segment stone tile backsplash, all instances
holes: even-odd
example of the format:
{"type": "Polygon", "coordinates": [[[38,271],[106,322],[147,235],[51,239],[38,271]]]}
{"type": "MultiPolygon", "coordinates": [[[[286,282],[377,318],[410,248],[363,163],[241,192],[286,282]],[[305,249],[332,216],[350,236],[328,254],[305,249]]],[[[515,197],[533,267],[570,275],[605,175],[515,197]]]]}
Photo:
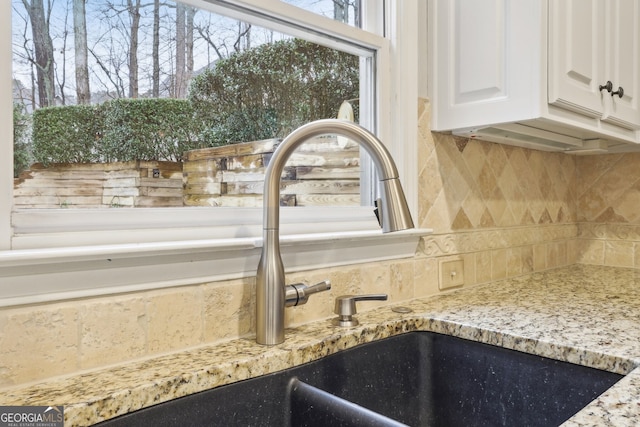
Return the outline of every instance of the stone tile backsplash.
{"type": "Polygon", "coordinates": [[[640,268],[640,153],[629,153],[610,155],[586,156],[577,158],[577,188],[578,236],[581,247],[579,262],[589,264],[640,268]]]}
{"type": "Polygon", "coordinates": [[[467,230],[555,224],[573,224],[576,220],[576,158],[562,153],[551,153],[461,138],[445,134],[431,133],[429,127],[430,119],[429,102],[424,100],[419,111],[420,167],[420,225],[434,229],[436,233],[467,230]]]}
{"type": "MultiPolygon", "coordinates": [[[[640,153],[628,153],[596,156],[585,156],[577,158],[577,202],[578,222],[616,224],[627,224],[640,225],[640,153]]],[[[635,235],[636,241],[638,236],[636,231],[635,235]]]]}

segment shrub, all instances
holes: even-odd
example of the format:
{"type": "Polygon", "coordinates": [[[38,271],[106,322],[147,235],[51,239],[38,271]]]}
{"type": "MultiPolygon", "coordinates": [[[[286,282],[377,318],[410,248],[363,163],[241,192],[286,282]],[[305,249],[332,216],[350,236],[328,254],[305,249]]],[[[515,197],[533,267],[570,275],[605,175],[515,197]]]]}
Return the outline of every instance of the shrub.
{"type": "Polygon", "coordinates": [[[73,163],[94,162],[99,160],[95,142],[101,137],[103,123],[100,108],[95,106],[81,105],[73,106],[49,107],[38,109],[33,114],[33,152],[35,160],[46,165],[50,163],[73,163]]]}
{"type": "Polygon", "coordinates": [[[197,136],[200,132],[194,119],[193,110],[190,103],[186,100],[172,99],[116,99],[103,104],[105,121],[104,126],[105,132],[99,147],[100,156],[103,161],[156,160],[165,160],[180,161],[184,151],[199,147],[197,136]]]}
{"type": "Polygon", "coordinates": [[[168,160],[179,161],[184,151],[200,147],[195,136],[201,132],[196,125],[190,103],[186,100],[166,99],[120,99],[106,102],[101,106],[90,106],[84,105],[42,108],[36,111],[33,116],[34,125],[33,138],[35,159],[43,164],[62,163],[107,162],[141,160],[168,160]]]}
{"type": "Polygon", "coordinates": [[[29,131],[30,123],[29,116],[23,112],[23,106],[14,103],[13,110],[13,165],[14,177],[18,177],[21,172],[28,169],[33,159],[29,142],[29,131]]]}
{"type": "Polygon", "coordinates": [[[206,71],[193,79],[190,86],[189,95],[197,116],[208,129],[205,138],[208,145],[222,145],[237,141],[246,141],[285,136],[300,125],[316,119],[335,117],[341,103],[347,99],[359,98],[359,66],[357,57],[312,43],[295,39],[262,45],[216,62],[214,69],[206,71]]]}
{"type": "Polygon", "coordinates": [[[208,142],[207,146],[218,146],[225,145],[236,142],[246,142],[272,138],[277,134],[278,126],[277,113],[272,109],[265,109],[254,108],[250,109],[231,111],[224,121],[208,127],[206,123],[202,123],[202,128],[201,139],[208,142]]]}

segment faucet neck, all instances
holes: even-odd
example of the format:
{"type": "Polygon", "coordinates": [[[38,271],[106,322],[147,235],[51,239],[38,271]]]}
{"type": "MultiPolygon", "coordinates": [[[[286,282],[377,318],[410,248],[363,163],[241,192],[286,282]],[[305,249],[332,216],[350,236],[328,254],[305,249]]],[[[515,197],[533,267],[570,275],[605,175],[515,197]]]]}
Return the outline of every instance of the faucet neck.
{"type": "Polygon", "coordinates": [[[280,179],[287,160],[296,148],[309,139],[326,134],[335,134],[346,137],[360,144],[371,156],[379,176],[382,188],[382,224],[384,233],[414,227],[399,180],[397,171],[390,154],[381,142],[372,134],[357,124],[341,120],[330,119],[316,121],[300,127],[285,138],[275,151],[267,168],[264,181],[263,238],[262,252],[256,275],[256,341],[261,344],[272,345],[284,342],[284,312],[286,300],[284,267],[281,258],[279,240],[279,213],[280,179]]]}
{"type": "MultiPolygon", "coordinates": [[[[390,154],[381,141],[363,127],[345,120],[327,119],[312,122],[302,126],[294,131],[279,144],[270,161],[265,174],[263,225],[264,229],[279,229],[279,213],[280,179],[287,161],[293,152],[303,143],[317,136],[333,134],[348,138],[356,142],[365,149],[373,161],[381,182],[398,179],[398,172],[390,154]]],[[[398,185],[399,191],[394,189],[394,193],[401,193],[404,202],[404,195],[400,186],[398,185]]],[[[382,194],[383,204],[386,204],[384,188],[382,194]]]]}

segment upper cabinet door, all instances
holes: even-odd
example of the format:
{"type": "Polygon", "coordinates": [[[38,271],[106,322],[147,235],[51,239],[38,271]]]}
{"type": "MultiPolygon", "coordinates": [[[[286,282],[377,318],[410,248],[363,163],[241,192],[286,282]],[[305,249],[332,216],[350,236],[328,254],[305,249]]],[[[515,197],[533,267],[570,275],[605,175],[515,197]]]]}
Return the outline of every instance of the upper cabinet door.
{"type": "Polygon", "coordinates": [[[607,65],[606,78],[613,83],[613,92],[621,90],[622,96],[614,95],[607,101],[605,114],[602,119],[630,129],[640,129],[640,0],[610,0],[606,2],[608,19],[606,20],[607,46],[607,54],[606,61],[607,65]]]}
{"type": "Polygon", "coordinates": [[[605,11],[604,2],[600,0],[549,0],[549,26],[548,87],[549,103],[598,119],[604,115],[604,94],[610,96],[605,90],[601,93],[600,86],[606,84],[605,69],[605,11]]]}
{"type": "Polygon", "coordinates": [[[506,122],[534,116],[540,94],[540,63],[542,42],[539,36],[541,9],[539,1],[503,0],[431,0],[430,5],[430,34],[432,70],[431,94],[434,105],[432,126],[434,130],[445,130],[461,127],[471,127],[493,121],[496,116],[506,122]]]}

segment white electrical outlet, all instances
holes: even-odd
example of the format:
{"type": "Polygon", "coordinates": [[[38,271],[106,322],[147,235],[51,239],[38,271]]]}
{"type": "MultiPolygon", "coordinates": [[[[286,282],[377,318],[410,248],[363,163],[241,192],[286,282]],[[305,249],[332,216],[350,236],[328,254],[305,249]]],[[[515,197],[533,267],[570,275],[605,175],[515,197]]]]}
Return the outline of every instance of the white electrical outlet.
{"type": "Polygon", "coordinates": [[[464,264],[463,259],[449,259],[439,261],[439,270],[440,274],[439,279],[439,289],[443,290],[464,285],[464,264]]]}

